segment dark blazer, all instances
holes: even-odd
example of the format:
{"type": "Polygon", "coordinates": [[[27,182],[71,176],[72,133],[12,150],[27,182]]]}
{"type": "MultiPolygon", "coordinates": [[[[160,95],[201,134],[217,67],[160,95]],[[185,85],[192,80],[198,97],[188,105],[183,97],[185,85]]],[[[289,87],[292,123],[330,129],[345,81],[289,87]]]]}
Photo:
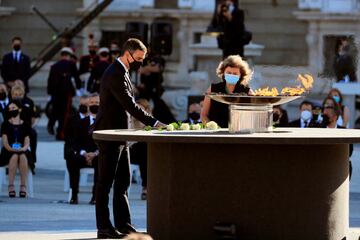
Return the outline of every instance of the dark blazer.
{"type": "Polygon", "coordinates": [[[110,63],[111,62],[105,61],[101,61],[97,63],[92,70],[87,85],[87,90],[92,93],[95,92],[99,92],[100,88],[100,82],[103,75],[106,69],[109,67],[110,63]]]}
{"type": "Polygon", "coordinates": [[[18,63],[13,57],[13,52],[11,52],[3,56],[2,66],[1,71],[1,75],[5,83],[19,79],[23,81],[26,88],[26,92],[29,92],[28,81],[30,77],[30,58],[26,55],[22,53],[20,55],[20,60],[18,63]]]}
{"type": "MultiPolygon", "coordinates": [[[[289,127],[295,127],[300,128],[301,126],[301,122],[300,118],[298,119],[293,121],[288,124],[289,127]]],[[[311,120],[308,126],[306,127],[318,127],[318,125],[315,120],[316,119],[311,119],[311,120]]]]}
{"type": "Polygon", "coordinates": [[[81,75],[88,72],[91,72],[93,68],[99,61],[99,56],[97,55],[93,56],[87,55],[85,55],[80,58],[79,70],[79,74],[81,75]]]}
{"type": "Polygon", "coordinates": [[[77,138],[76,143],[77,141],[78,152],[82,151],[80,150],[84,150],[87,152],[95,152],[97,149],[95,142],[92,137],[92,133],[90,123],[90,117],[88,116],[79,120],[79,127],[77,137],[76,135],[77,138]]]}
{"type": "Polygon", "coordinates": [[[128,129],[128,119],[127,112],[134,117],[146,125],[152,126],[158,121],[151,116],[135,103],[133,95],[133,89],[129,74],[124,68],[120,62],[117,60],[109,66],[105,72],[101,80],[100,91],[100,107],[96,118],[94,130],[117,129],[128,129]]]}
{"type": "Polygon", "coordinates": [[[75,80],[76,88],[79,89],[81,88],[81,82],[76,65],[74,62],[66,60],[61,60],[51,66],[51,67],[48,79],[47,91],[49,95],[53,96],[57,96],[65,99],[68,95],[75,96],[75,91],[74,87],[72,83],[72,78],[76,79],[75,80]]]}

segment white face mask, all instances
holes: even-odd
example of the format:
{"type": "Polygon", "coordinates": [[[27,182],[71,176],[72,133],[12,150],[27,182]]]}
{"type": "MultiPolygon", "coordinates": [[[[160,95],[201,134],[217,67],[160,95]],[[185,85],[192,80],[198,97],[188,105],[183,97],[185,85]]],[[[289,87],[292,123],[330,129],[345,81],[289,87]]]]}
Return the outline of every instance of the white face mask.
{"type": "Polygon", "coordinates": [[[312,114],[310,111],[307,110],[305,110],[301,112],[301,119],[305,120],[303,121],[308,121],[310,118],[311,120],[312,114]]]}
{"type": "Polygon", "coordinates": [[[234,4],[232,2],[229,6],[229,12],[232,13],[235,8],[234,4]]]}

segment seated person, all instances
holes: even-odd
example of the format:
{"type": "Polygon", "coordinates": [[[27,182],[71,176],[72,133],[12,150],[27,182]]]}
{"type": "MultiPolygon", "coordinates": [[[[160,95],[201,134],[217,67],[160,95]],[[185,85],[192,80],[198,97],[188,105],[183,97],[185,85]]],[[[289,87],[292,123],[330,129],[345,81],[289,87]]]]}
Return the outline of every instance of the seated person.
{"type": "MultiPolygon", "coordinates": [[[[35,163],[37,159],[36,155],[37,145],[37,133],[34,127],[36,123],[36,121],[40,116],[38,115],[36,107],[32,99],[27,96],[26,97],[25,87],[23,81],[19,80],[15,80],[14,85],[11,90],[10,94],[10,98],[14,100],[18,100],[22,102],[23,108],[20,117],[23,121],[31,127],[30,140],[30,150],[32,157],[34,163],[35,163]]],[[[34,173],[34,168],[31,168],[32,172],[34,173]]]]}
{"type": "Polygon", "coordinates": [[[79,181],[81,168],[92,167],[95,169],[94,179],[93,194],[89,204],[95,204],[95,194],[97,174],[97,158],[98,152],[97,147],[92,137],[92,129],[98,109],[99,103],[99,95],[95,93],[89,97],[81,99],[80,105],[79,109],[84,113],[77,113],[69,123],[65,130],[65,157],[70,178],[70,186],[72,190],[72,195],[69,204],[78,204],[79,181]],[[85,117],[84,112],[81,106],[85,106],[85,104],[88,104],[89,112],[85,117]],[[73,132],[68,130],[73,129],[73,132]],[[84,102],[86,98],[86,102],[84,102]]]}
{"type": "Polygon", "coordinates": [[[189,106],[188,113],[188,119],[187,119],[182,122],[193,124],[201,123],[200,112],[201,114],[201,107],[199,103],[193,103],[189,106]]]}
{"type": "MultiPolygon", "coordinates": [[[[140,169],[140,174],[142,181],[142,189],[141,198],[142,200],[146,200],[147,196],[147,146],[146,142],[136,142],[130,145],[130,160],[132,164],[138,164],[140,169]]],[[[135,102],[142,108],[147,112],[150,114],[152,113],[151,108],[149,102],[145,99],[139,99],[135,102]]],[[[133,121],[133,125],[135,129],[141,129],[145,127],[141,122],[134,118],[131,120],[133,121]]]]}
{"type": "Polygon", "coordinates": [[[30,127],[20,118],[20,114],[22,110],[22,106],[21,102],[16,100],[12,100],[9,104],[6,109],[8,120],[4,121],[1,127],[1,131],[3,146],[1,151],[0,160],[0,166],[4,166],[8,165],[9,169],[9,184],[8,188],[9,192],[9,197],[15,197],[16,193],[14,187],[14,182],[16,171],[19,168],[20,176],[20,189],[19,196],[25,198],[27,193],[26,188],[26,182],[28,171],[28,167],[33,165],[29,149],[30,141],[30,127]]]}
{"type": "MultiPolygon", "coordinates": [[[[238,93],[242,93],[246,95],[252,94],[252,92],[248,85],[251,78],[252,72],[248,65],[249,64],[238,55],[231,55],[222,61],[221,61],[216,71],[217,75],[222,81],[218,83],[212,85],[208,88],[207,93],[222,93],[227,94],[238,93]]],[[[229,112],[228,105],[223,103],[217,102],[205,96],[201,115],[201,119],[204,124],[210,121],[214,121],[222,128],[227,128],[229,119],[229,112]]]]}
{"type": "Polygon", "coordinates": [[[308,127],[315,127],[317,126],[316,119],[313,118],[313,113],[312,115],[313,108],[313,104],[310,102],[305,100],[305,101],[302,102],[299,107],[300,113],[300,118],[289,123],[289,127],[305,128],[308,127]]]}
{"type": "Polygon", "coordinates": [[[276,127],[287,127],[288,125],[288,115],[286,110],[282,108],[278,105],[279,106],[273,106],[273,126],[276,127]]]}

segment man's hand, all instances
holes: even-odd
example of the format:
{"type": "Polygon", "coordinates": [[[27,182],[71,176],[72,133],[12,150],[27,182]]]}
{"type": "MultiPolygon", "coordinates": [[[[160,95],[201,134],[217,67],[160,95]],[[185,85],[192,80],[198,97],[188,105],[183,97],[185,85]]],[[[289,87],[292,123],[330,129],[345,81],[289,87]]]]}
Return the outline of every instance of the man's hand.
{"type": "Polygon", "coordinates": [[[159,128],[163,128],[167,127],[167,125],[159,121],[158,121],[155,125],[154,127],[159,128]]]}
{"type": "Polygon", "coordinates": [[[94,152],[90,152],[85,154],[84,155],[84,156],[88,165],[91,166],[92,164],[93,159],[98,155],[94,152]]]}

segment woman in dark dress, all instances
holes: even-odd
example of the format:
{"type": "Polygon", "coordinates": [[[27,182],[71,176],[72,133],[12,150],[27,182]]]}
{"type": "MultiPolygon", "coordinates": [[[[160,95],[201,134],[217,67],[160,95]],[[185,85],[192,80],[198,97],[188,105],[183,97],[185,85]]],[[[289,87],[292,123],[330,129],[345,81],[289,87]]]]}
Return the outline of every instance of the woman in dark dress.
{"type": "MultiPolygon", "coordinates": [[[[232,55],[221,61],[216,71],[218,77],[222,79],[220,83],[213,84],[208,88],[207,93],[223,93],[225,94],[242,93],[246,95],[252,95],[252,90],[248,86],[248,84],[252,75],[252,72],[247,62],[242,59],[239,55],[232,55]]],[[[201,114],[201,119],[204,124],[210,121],[215,121],[220,127],[224,128],[228,128],[229,112],[228,105],[214,101],[207,97],[205,97],[201,114]]]]}
{"type": "Polygon", "coordinates": [[[20,119],[20,114],[22,109],[22,105],[20,101],[15,100],[10,102],[6,109],[9,117],[8,121],[4,121],[1,127],[1,132],[3,144],[0,157],[0,166],[8,165],[9,171],[9,197],[15,197],[16,193],[14,187],[14,180],[17,168],[19,169],[20,175],[20,188],[19,197],[26,197],[26,182],[28,171],[29,164],[28,160],[30,155],[29,147],[30,143],[30,138],[29,138],[31,129],[30,126],[20,119]]]}

